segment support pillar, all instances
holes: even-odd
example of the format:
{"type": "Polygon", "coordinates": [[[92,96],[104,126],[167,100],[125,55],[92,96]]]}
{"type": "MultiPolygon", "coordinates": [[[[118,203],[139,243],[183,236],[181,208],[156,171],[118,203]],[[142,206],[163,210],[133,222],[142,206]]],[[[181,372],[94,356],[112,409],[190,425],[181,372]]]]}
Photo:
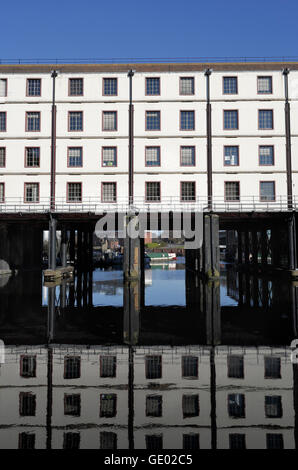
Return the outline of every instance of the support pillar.
{"type": "Polygon", "coordinates": [[[144,256],[144,245],[141,241],[140,234],[135,238],[131,237],[134,235],[134,231],[138,231],[138,223],[139,225],[138,217],[134,215],[129,215],[131,216],[127,216],[126,235],[124,241],[124,257],[123,261],[124,279],[128,280],[137,279],[141,277],[141,270],[143,265],[142,259],[144,256]]]}
{"type": "Polygon", "coordinates": [[[69,255],[71,264],[74,264],[75,262],[75,230],[73,229],[71,229],[70,232],[69,250],[69,255]]]}
{"type": "Polygon", "coordinates": [[[242,240],[242,232],[238,230],[237,233],[238,249],[238,264],[242,264],[242,253],[243,249],[242,240]]]}
{"type": "Polygon", "coordinates": [[[62,267],[66,267],[67,265],[67,255],[68,237],[68,233],[65,228],[62,228],[61,233],[61,245],[60,249],[61,257],[61,263],[62,267]]]}
{"type": "Polygon", "coordinates": [[[209,345],[216,345],[221,344],[221,320],[220,297],[220,285],[219,280],[207,282],[204,287],[204,309],[206,313],[206,343],[209,345]]]}
{"type": "Polygon", "coordinates": [[[49,269],[51,269],[55,270],[56,268],[56,255],[57,257],[56,250],[56,237],[57,221],[54,217],[50,216],[49,225],[49,253],[48,257],[49,261],[49,269]]]}

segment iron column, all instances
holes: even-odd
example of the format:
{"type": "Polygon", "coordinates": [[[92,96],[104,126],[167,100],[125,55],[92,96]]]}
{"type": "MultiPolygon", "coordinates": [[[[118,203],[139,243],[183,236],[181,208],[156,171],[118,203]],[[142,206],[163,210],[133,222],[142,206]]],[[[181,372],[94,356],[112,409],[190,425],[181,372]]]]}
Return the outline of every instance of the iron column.
{"type": "Polygon", "coordinates": [[[289,211],[293,208],[292,193],[292,172],[291,149],[291,140],[290,117],[290,108],[288,92],[288,81],[289,69],[285,68],[283,71],[285,91],[285,121],[286,143],[286,158],[287,180],[287,196],[288,200],[287,202],[289,211]]]}
{"type": "Polygon", "coordinates": [[[208,209],[212,209],[212,198],[213,194],[212,181],[212,137],[211,114],[210,91],[210,76],[212,72],[211,68],[205,71],[206,81],[206,97],[207,101],[206,112],[207,139],[207,173],[208,205],[208,209]]]}
{"type": "Polygon", "coordinates": [[[132,103],[132,78],[134,75],[134,71],[130,69],[128,73],[129,81],[129,205],[133,204],[134,189],[133,185],[134,183],[133,179],[134,163],[133,159],[134,155],[134,141],[133,143],[134,137],[134,107],[132,103]]]}

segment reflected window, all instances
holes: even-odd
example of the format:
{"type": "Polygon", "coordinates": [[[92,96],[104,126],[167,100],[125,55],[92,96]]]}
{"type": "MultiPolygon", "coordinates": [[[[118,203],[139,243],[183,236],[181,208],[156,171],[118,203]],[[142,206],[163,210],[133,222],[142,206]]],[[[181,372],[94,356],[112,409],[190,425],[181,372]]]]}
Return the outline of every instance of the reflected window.
{"type": "Polygon", "coordinates": [[[152,395],[146,397],[146,416],[157,417],[161,417],[162,415],[162,396],[158,395],[152,395]]]}
{"type": "Polygon", "coordinates": [[[281,362],[280,358],[276,357],[265,357],[264,359],[265,373],[265,378],[270,379],[277,379],[281,378],[281,362]]]}
{"type": "Polygon", "coordinates": [[[100,432],[100,449],[113,450],[117,449],[117,434],[113,432],[100,432]]]}
{"type": "Polygon", "coordinates": [[[229,394],[228,397],[228,413],[230,417],[235,418],[245,418],[245,398],[244,394],[229,394]]]}
{"type": "Polygon", "coordinates": [[[158,355],[154,356],[147,356],[145,359],[145,365],[146,379],[160,379],[162,376],[162,356],[158,355]]]}
{"type": "Polygon", "coordinates": [[[21,392],[19,395],[19,408],[20,416],[35,416],[36,412],[36,395],[31,393],[32,392],[21,392]]]}
{"type": "Polygon", "coordinates": [[[19,434],[19,444],[18,448],[21,449],[35,449],[35,434],[33,433],[24,432],[19,434]]]}
{"type": "Polygon", "coordinates": [[[64,415],[76,416],[80,416],[81,412],[81,398],[80,394],[65,394],[64,397],[64,415]]]}
{"type": "Polygon", "coordinates": [[[108,377],[112,378],[116,377],[116,356],[101,356],[100,359],[100,377],[108,377]]]}
{"type": "Polygon", "coordinates": [[[231,378],[239,378],[243,379],[244,377],[244,361],[243,356],[234,355],[230,355],[227,359],[229,360],[227,361],[228,367],[228,377],[231,378]]]}
{"type": "Polygon", "coordinates": [[[270,433],[266,434],[266,439],[267,449],[282,449],[284,448],[283,435],[281,434],[268,434],[270,433]]]}
{"type": "Polygon", "coordinates": [[[185,378],[198,378],[198,358],[194,356],[185,356],[183,357],[182,358],[182,377],[185,378]]]}
{"type": "Polygon", "coordinates": [[[245,434],[230,434],[229,437],[229,445],[230,449],[236,450],[237,449],[246,449],[246,443],[245,434]]]}
{"type": "Polygon", "coordinates": [[[111,418],[111,417],[115,417],[117,412],[117,395],[115,394],[101,394],[100,397],[100,417],[111,418]]]}
{"type": "Polygon", "coordinates": [[[282,407],[281,396],[265,396],[265,416],[268,418],[281,418],[282,416],[282,407]]]}
{"type": "Polygon", "coordinates": [[[80,357],[76,356],[69,356],[64,358],[64,379],[75,379],[80,378],[80,370],[81,362],[80,357]]]}
{"type": "Polygon", "coordinates": [[[182,400],[183,419],[184,418],[186,418],[199,416],[199,395],[183,395],[182,400]]]}
{"type": "Polygon", "coordinates": [[[190,433],[192,434],[183,434],[183,449],[186,450],[195,450],[200,448],[199,443],[199,434],[195,433],[190,433]]]}
{"type": "Polygon", "coordinates": [[[158,435],[159,434],[156,434],[152,435],[147,435],[145,436],[146,442],[146,449],[149,450],[156,450],[163,449],[163,436],[162,434],[158,435]]]}
{"type": "Polygon", "coordinates": [[[28,355],[24,356],[21,356],[20,361],[20,373],[21,377],[28,378],[36,377],[36,356],[28,355]]]}
{"type": "Polygon", "coordinates": [[[65,432],[63,436],[63,449],[68,450],[66,449],[70,450],[79,449],[80,447],[80,433],[76,432],[65,432]]]}

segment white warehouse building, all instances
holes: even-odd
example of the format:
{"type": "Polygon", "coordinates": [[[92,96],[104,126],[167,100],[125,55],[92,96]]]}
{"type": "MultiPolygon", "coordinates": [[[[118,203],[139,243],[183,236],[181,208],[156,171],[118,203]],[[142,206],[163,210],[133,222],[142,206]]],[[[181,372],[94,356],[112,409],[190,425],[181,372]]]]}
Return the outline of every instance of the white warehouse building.
{"type": "Polygon", "coordinates": [[[293,197],[297,196],[298,180],[298,159],[294,158],[298,150],[298,63],[263,63],[170,64],[132,64],[22,65],[0,65],[0,203],[5,205],[14,202],[42,205],[50,201],[51,149],[52,69],[57,68],[56,88],[56,200],[66,205],[93,202],[109,205],[125,203],[128,197],[129,127],[129,84],[128,71],[133,67],[132,92],[134,111],[134,199],[140,203],[181,203],[206,202],[208,194],[207,122],[206,115],[206,68],[213,70],[209,78],[210,90],[212,145],[212,191],[214,200],[224,203],[237,203],[241,201],[267,202],[274,208],[287,199],[288,189],[285,112],[285,77],[283,70],[288,68],[289,100],[291,111],[291,149],[292,159],[291,178],[293,197]]]}

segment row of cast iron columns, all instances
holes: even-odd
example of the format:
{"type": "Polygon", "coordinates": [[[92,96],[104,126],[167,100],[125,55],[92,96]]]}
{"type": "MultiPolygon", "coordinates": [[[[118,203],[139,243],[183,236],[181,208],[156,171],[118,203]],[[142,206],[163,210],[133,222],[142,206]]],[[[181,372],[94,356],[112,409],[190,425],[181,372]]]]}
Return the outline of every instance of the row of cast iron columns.
{"type": "MultiPolygon", "coordinates": [[[[296,266],[296,226],[295,217],[291,215],[285,222],[274,226],[269,229],[266,227],[257,229],[255,228],[248,228],[237,230],[237,256],[238,264],[245,264],[245,265],[281,268],[288,270],[295,270],[296,266]]],[[[229,244],[229,236],[228,241],[229,244]]]]}

